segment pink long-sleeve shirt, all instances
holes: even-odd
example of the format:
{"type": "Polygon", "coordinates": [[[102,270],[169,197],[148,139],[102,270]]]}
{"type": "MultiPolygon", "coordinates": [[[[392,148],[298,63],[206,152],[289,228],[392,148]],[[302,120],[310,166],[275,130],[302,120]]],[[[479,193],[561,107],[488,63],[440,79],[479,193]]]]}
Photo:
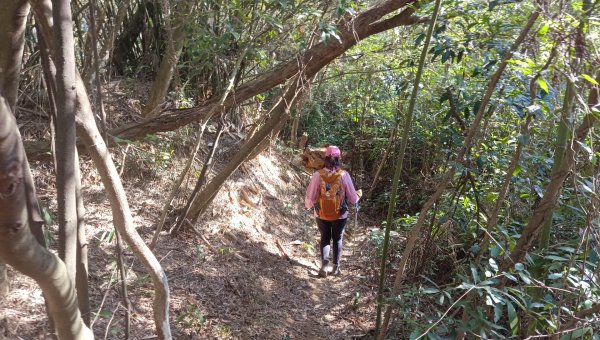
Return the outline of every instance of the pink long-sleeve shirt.
{"type": "MultiPolygon", "coordinates": [[[[305,199],[305,207],[308,209],[314,208],[314,204],[318,200],[320,188],[320,175],[319,170],[313,173],[310,183],[307,188],[305,199]]],[[[341,179],[344,192],[347,202],[353,205],[357,203],[359,199],[354,186],[351,178],[348,172],[344,171],[341,179]]],[[[348,217],[348,210],[339,218],[343,219],[348,217]]],[[[324,168],[327,174],[333,173],[331,172],[335,171],[328,168],[324,168]]],[[[314,216],[318,217],[317,211],[314,211],[314,216]]]]}

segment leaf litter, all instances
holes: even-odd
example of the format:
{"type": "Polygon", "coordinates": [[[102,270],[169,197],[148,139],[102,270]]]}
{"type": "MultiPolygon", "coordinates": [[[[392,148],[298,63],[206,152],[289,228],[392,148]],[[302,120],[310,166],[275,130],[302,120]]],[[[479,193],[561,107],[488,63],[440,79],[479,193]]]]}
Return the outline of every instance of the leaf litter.
{"type": "MultiPolygon", "coordinates": [[[[319,259],[318,231],[312,217],[303,207],[303,194],[310,177],[291,152],[272,148],[239,168],[224,185],[209,208],[195,224],[174,237],[162,232],[154,253],[167,273],[171,293],[170,320],[173,337],[179,339],[346,339],[365,337],[373,328],[374,304],[376,288],[375,272],[372,268],[372,249],[368,249],[367,228],[354,228],[353,240],[345,239],[343,258],[343,277],[317,278],[319,259]]],[[[89,160],[83,157],[81,165],[86,213],[86,228],[89,245],[89,275],[93,328],[96,338],[124,339],[126,310],[116,268],[116,252],[110,207],[98,176],[89,160]]],[[[185,161],[184,157],[174,157],[169,166],[161,170],[150,169],[133,157],[122,157],[125,161],[123,179],[135,224],[140,235],[149,243],[174,177],[185,161]],[[154,176],[146,176],[151,171],[160,171],[154,176]]],[[[10,269],[12,291],[0,301],[0,339],[50,339],[50,333],[41,292],[32,280],[10,269]]],[[[154,336],[152,309],[153,288],[149,275],[126,246],[122,257],[127,269],[127,296],[131,304],[130,339],[146,339],[154,336]]],[[[51,164],[33,162],[32,167],[43,205],[52,211],[56,209],[51,164]]],[[[173,203],[175,207],[183,206],[196,178],[192,177],[173,203]]],[[[215,158],[217,172],[230,155],[226,147],[215,158]]],[[[57,248],[56,225],[50,225],[51,249],[57,248]]],[[[125,151],[113,150],[113,157],[125,151]]]]}

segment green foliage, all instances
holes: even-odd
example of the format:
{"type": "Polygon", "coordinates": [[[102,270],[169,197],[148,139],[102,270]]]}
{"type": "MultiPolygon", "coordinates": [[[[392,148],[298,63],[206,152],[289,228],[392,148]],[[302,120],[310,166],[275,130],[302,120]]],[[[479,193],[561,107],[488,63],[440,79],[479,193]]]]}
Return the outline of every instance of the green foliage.
{"type": "MultiPolygon", "coordinates": [[[[467,338],[523,338],[555,333],[578,312],[600,304],[598,232],[599,153],[597,132],[571,144],[581,150],[546,219],[553,223],[549,249],[529,248],[522,262],[506,264],[546,194],[553,176],[554,156],[563,152],[555,146],[556,123],[561,115],[567,83],[576,89],[575,103],[568,113],[568,129],[573,130],[587,113],[600,120],[599,107],[587,108],[586,95],[591,87],[598,85],[598,9],[588,0],[548,2],[523,45],[513,54],[498,84],[471,149],[467,150],[464,163],[458,158],[483,98],[485,87],[538,2],[510,0],[445,0],[443,13],[433,34],[414,112],[396,206],[389,270],[394,267],[406,233],[412,228],[424,203],[432,195],[446,170],[453,167],[456,174],[429,214],[407,272],[406,288],[398,299],[387,300],[402,316],[393,322],[398,338],[451,338],[464,331],[467,338]],[[508,196],[494,210],[508,174],[508,196]],[[518,145],[524,150],[514,169],[509,168],[518,145]],[[488,230],[487,224],[497,216],[497,224],[488,230]]],[[[368,188],[386,149],[390,152],[367,209],[377,221],[390,200],[390,180],[398,151],[398,132],[390,145],[392,129],[405,123],[408,98],[417,69],[416,60],[425,39],[426,25],[416,24],[387,31],[365,39],[318,73],[296,113],[300,115],[300,133],[308,133],[310,147],[326,143],[340,145],[357,187],[368,188]]],[[[219,95],[243,51],[247,51],[235,79],[236,86],[261,77],[265,71],[295,58],[309,47],[319,43],[335,45],[341,41],[339,22],[373,5],[375,1],[198,0],[185,28],[187,36],[171,97],[179,108],[194,106],[219,95]]],[[[153,74],[165,48],[164,9],[151,2],[133,5],[127,19],[141,12],[144,26],[127,38],[127,26],[117,45],[126,47],[121,60],[113,60],[122,75],[153,74]]],[[[178,144],[174,139],[183,138],[192,128],[168,135],[151,135],[143,141],[114,140],[128,152],[121,167],[140,176],[169,171],[178,144]]],[[[257,118],[283,91],[276,87],[257,96],[233,113],[241,128],[262,124],[257,118]]],[[[201,328],[205,318],[197,306],[190,303],[177,321],[188,327],[201,328]]],[[[378,229],[369,234],[371,248],[381,257],[384,235],[378,229]]],[[[598,338],[597,330],[583,325],[564,337],[598,338]]],[[[430,18],[433,2],[419,2],[414,18],[430,18]]],[[[205,248],[196,244],[195,261],[200,264],[206,260],[205,248]]],[[[113,231],[97,235],[100,242],[113,242],[113,231]]],[[[223,245],[217,253],[226,258],[236,250],[223,245]]],[[[315,253],[314,247],[306,241],[301,246],[307,253],[315,253]]],[[[229,326],[220,327],[221,337],[231,336],[229,326]]],[[[48,225],[54,223],[46,208],[42,214],[48,225]]],[[[284,211],[293,212],[294,204],[285,202],[284,211]]],[[[363,298],[357,293],[351,301],[356,306],[363,298]]],[[[78,62],[87,62],[83,50],[78,62]]],[[[175,9],[186,2],[171,2],[175,9]]]]}
{"type": "MultiPolygon", "coordinates": [[[[451,165],[459,169],[448,191],[443,194],[428,218],[430,228],[420,236],[430,242],[423,247],[439,247],[439,251],[429,248],[413,253],[415,263],[426,262],[413,273],[428,275],[427,287],[419,288],[423,281],[409,283],[401,298],[392,302],[403,318],[396,320],[395,330],[401,338],[417,338],[439,320],[425,337],[454,337],[457,331],[465,331],[468,337],[517,338],[556,332],[575,312],[597,304],[600,299],[597,274],[598,250],[590,235],[598,230],[597,214],[598,186],[597,168],[599,153],[594,138],[576,142],[581,149],[576,167],[565,183],[553,213],[552,248],[543,252],[531,247],[524,261],[515,265],[507,272],[498,271],[514,249],[546,191],[552,177],[556,120],[560,116],[566,81],[576,81],[579,99],[569,120],[575,127],[587,111],[583,106],[589,87],[597,84],[589,62],[582,59],[587,71],[563,78],[572,68],[570,55],[578,52],[569,45],[581,38],[575,32],[585,14],[580,4],[559,9],[558,4],[550,4],[550,13],[566,11],[565,15],[541,16],[524,48],[513,55],[492,98],[492,106],[484,118],[482,133],[463,165],[454,160],[465,140],[465,127],[469,127],[480,104],[484,87],[524,23],[524,15],[533,8],[532,2],[504,1],[453,1],[450,19],[443,19],[434,35],[428,59],[431,63],[423,74],[423,98],[418,102],[405,163],[409,165],[402,175],[401,197],[394,222],[401,235],[411,228],[423,203],[434,190],[440,175],[451,165]],[[511,175],[506,201],[501,202],[497,224],[494,229],[484,232],[518,144],[523,146],[523,153],[511,175]],[[453,259],[453,284],[439,288],[435,284],[447,258],[453,259]],[[488,232],[492,241],[482,249],[480,241],[488,232]],[[524,133],[520,128],[531,118],[530,130],[524,133]],[[452,246],[445,250],[444,236],[452,246]],[[481,255],[479,266],[474,259],[481,255]]],[[[363,41],[323,75],[328,83],[318,83],[318,97],[313,98],[302,117],[302,131],[308,132],[312,144],[335,143],[353,151],[352,174],[372,174],[387,144],[398,107],[402,118],[410,80],[414,76],[416,53],[424,38],[423,26],[407,31],[388,33],[363,41]],[[395,49],[385,50],[391,40],[395,49]]],[[[370,209],[377,216],[390,199],[389,186],[391,166],[386,166],[370,209]]],[[[377,255],[381,255],[383,233],[374,230],[369,236],[377,255]]],[[[586,40],[598,39],[598,30],[590,25],[586,40]]],[[[425,5],[418,11],[427,16],[431,8],[425,5]]],[[[579,335],[593,336],[584,326],[579,335]]]]}
{"type": "MultiPolygon", "coordinates": [[[[392,230],[390,233],[390,238],[389,261],[391,262],[395,261],[397,256],[399,256],[401,250],[403,245],[400,241],[401,239],[401,235],[398,231],[392,230]]],[[[384,234],[384,230],[373,230],[369,235],[369,239],[375,250],[378,257],[380,258],[383,250],[384,234]]]]}
{"type": "Polygon", "coordinates": [[[416,222],[418,218],[418,214],[416,215],[409,215],[407,214],[399,218],[394,221],[394,226],[399,226],[401,231],[402,230],[406,231],[411,229],[411,228],[416,222]]]}
{"type": "Polygon", "coordinates": [[[234,250],[227,246],[222,246],[218,248],[218,254],[222,256],[227,256],[233,254],[233,252],[234,250]]]}
{"type": "Polygon", "coordinates": [[[307,242],[302,242],[302,249],[306,252],[311,255],[315,255],[316,253],[315,247],[311,244],[307,242]]]}
{"type": "Polygon", "coordinates": [[[109,231],[102,231],[98,239],[100,243],[112,243],[113,239],[114,239],[115,233],[114,229],[113,229],[109,231]]]}
{"type": "Polygon", "coordinates": [[[52,212],[49,208],[42,204],[40,206],[40,210],[41,216],[44,222],[45,228],[43,228],[43,235],[46,245],[50,246],[54,243],[55,239],[54,238],[54,234],[50,232],[48,227],[52,226],[55,222],[54,217],[52,212]]]}
{"type": "MultiPolygon", "coordinates": [[[[129,141],[119,140],[118,143],[125,143],[126,156],[121,159],[117,159],[117,161],[125,161],[125,164],[119,164],[119,166],[127,170],[127,174],[135,178],[142,178],[145,176],[156,176],[170,169],[172,160],[179,142],[163,136],[149,135],[142,141],[129,141]]],[[[185,138],[183,135],[179,138],[185,138]]]]}
{"type": "Polygon", "coordinates": [[[190,303],[188,303],[184,312],[177,318],[177,322],[183,325],[187,328],[199,329],[203,327],[205,323],[205,315],[197,305],[190,303]]]}

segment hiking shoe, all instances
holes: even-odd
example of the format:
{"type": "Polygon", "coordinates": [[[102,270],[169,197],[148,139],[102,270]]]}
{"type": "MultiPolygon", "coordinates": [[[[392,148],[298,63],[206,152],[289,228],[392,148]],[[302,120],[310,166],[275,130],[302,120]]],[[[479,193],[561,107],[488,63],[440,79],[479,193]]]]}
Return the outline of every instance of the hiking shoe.
{"type": "Polygon", "coordinates": [[[328,271],[327,273],[327,268],[329,264],[329,261],[322,261],[322,264],[320,269],[318,273],[318,276],[323,278],[327,277],[328,271]]]}
{"type": "Polygon", "coordinates": [[[335,276],[340,276],[342,274],[341,271],[340,267],[337,265],[335,265],[333,269],[332,275],[333,274],[335,276]]]}
{"type": "Polygon", "coordinates": [[[326,267],[324,266],[322,266],[319,271],[318,274],[319,277],[326,278],[328,273],[327,274],[326,267]]]}

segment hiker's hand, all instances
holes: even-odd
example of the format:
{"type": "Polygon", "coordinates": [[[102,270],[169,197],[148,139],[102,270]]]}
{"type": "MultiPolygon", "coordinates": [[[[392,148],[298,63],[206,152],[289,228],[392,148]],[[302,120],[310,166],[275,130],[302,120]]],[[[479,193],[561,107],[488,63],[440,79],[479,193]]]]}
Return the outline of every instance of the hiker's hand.
{"type": "Polygon", "coordinates": [[[360,200],[361,197],[362,199],[363,192],[362,194],[362,189],[360,189],[356,191],[356,193],[360,200]]]}

